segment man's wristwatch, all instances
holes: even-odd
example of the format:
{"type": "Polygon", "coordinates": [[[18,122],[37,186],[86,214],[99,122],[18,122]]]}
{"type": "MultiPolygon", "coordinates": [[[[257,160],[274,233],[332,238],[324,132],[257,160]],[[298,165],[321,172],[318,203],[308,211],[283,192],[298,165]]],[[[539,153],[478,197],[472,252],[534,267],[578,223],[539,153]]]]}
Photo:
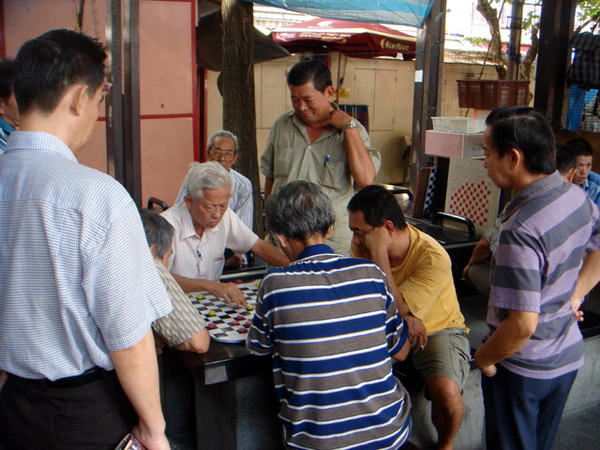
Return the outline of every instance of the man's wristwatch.
{"type": "Polygon", "coordinates": [[[355,119],[350,119],[342,128],[342,133],[348,130],[348,129],[352,129],[357,127],[357,123],[355,119]]]}

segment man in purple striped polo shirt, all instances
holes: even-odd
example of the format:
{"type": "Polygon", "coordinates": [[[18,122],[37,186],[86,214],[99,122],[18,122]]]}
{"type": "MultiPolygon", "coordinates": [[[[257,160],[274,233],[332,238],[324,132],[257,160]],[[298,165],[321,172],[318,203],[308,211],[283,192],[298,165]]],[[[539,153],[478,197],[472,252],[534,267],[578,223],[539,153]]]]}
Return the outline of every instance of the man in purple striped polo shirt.
{"type": "Polygon", "coordinates": [[[510,107],[493,110],[486,120],[487,127],[484,136],[485,166],[489,176],[498,187],[510,189],[515,195],[500,218],[503,222],[498,247],[492,259],[491,288],[487,320],[490,330],[474,358],[483,375],[482,384],[485,405],[487,449],[550,449],[557,429],[567,397],[578,370],[583,364],[583,342],[576,318],[581,318],[578,309],[582,298],[600,279],[600,221],[598,209],[582,190],[564,181],[555,168],[555,139],[550,125],[543,115],[530,108],[510,107]]]}

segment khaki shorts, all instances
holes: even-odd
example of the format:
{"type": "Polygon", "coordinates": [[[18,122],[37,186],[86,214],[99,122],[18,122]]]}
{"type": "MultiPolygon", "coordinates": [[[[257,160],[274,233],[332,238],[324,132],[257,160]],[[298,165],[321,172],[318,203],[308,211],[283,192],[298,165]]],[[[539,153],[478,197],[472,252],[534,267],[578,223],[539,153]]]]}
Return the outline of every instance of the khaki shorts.
{"type": "Polygon", "coordinates": [[[470,345],[463,328],[455,327],[445,329],[428,336],[428,341],[425,350],[421,350],[416,353],[411,353],[411,357],[416,370],[423,376],[426,386],[430,378],[439,376],[450,378],[456,382],[462,394],[464,386],[468,377],[470,369],[470,345]]]}

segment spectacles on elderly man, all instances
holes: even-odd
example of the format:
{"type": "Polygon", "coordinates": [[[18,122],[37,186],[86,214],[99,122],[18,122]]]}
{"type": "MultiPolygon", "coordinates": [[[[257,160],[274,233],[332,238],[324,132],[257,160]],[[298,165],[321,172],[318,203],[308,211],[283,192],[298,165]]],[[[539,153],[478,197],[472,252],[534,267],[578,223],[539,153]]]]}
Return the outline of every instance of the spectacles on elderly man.
{"type": "Polygon", "coordinates": [[[235,155],[236,151],[225,150],[225,151],[219,148],[210,149],[209,147],[208,152],[208,154],[217,159],[221,159],[222,157],[226,160],[232,160],[235,155]]]}

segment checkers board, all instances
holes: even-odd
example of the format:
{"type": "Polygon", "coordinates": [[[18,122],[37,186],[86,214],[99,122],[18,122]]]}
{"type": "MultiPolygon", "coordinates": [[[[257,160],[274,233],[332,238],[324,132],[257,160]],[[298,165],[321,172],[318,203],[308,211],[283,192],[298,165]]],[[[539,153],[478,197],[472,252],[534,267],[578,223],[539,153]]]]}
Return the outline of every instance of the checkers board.
{"type": "Polygon", "coordinates": [[[260,280],[254,280],[247,283],[235,283],[245,296],[247,303],[246,307],[237,308],[228,306],[223,299],[220,299],[206,292],[193,292],[188,294],[192,303],[203,317],[207,325],[211,338],[219,342],[228,343],[244,343],[254,314],[254,310],[256,302],[256,294],[260,280]]]}

